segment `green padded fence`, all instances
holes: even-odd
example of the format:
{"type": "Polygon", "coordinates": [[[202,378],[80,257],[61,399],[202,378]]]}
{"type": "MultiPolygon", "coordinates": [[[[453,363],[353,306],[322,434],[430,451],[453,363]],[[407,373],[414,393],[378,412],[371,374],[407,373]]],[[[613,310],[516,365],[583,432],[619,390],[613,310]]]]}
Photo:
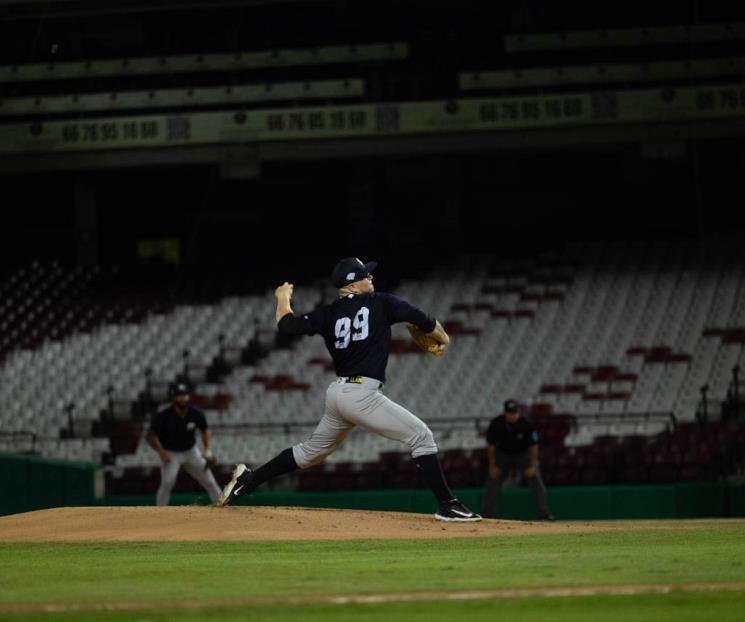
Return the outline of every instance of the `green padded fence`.
{"type": "MultiPolygon", "coordinates": [[[[745,484],[709,483],[686,483],[665,485],[552,487],[548,489],[549,503],[554,514],[561,520],[657,519],[672,518],[745,517],[745,484]]],[[[307,493],[284,491],[261,491],[238,501],[244,505],[288,506],[433,513],[436,509],[434,500],[429,490],[402,490],[347,491],[307,493]]],[[[533,520],[537,516],[528,490],[523,488],[505,488],[502,493],[500,518],[520,520],[533,520]]],[[[136,496],[107,496],[99,502],[105,505],[154,505],[154,495],[136,496]]],[[[466,505],[476,510],[480,509],[483,491],[479,489],[463,489],[454,491],[466,505]]],[[[175,505],[208,504],[207,495],[190,494],[174,494],[171,501],[175,505]]]]}
{"type": "Polygon", "coordinates": [[[6,454],[0,454],[0,515],[4,515],[46,508],[64,506],[89,506],[95,504],[95,476],[96,470],[94,464],[45,459],[34,456],[6,454]]]}
{"type": "MultiPolygon", "coordinates": [[[[711,482],[661,485],[552,487],[548,489],[549,503],[554,514],[563,520],[649,519],[670,518],[745,517],[745,484],[711,482]]],[[[121,505],[155,505],[154,494],[133,496],[106,496],[98,499],[95,494],[96,469],[93,464],[44,459],[33,456],[0,454],[0,515],[64,506],[121,505]]],[[[246,505],[289,506],[431,513],[436,510],[434,499],[427,489],[319,492],[261,491],[239,501],[246,505]]],[[[528,490],[524,488],[504,488],[500,510],[500,518],[522,520],[536,519],[536,514],[528,490]]],[[[478,511],[481,506],[483,489],[456,489],[456,493],[466,505],[478,511]]],[[[197,494],[174,494],[171,502],[175,505],[208,504],[208,496],[197,494]]]]}

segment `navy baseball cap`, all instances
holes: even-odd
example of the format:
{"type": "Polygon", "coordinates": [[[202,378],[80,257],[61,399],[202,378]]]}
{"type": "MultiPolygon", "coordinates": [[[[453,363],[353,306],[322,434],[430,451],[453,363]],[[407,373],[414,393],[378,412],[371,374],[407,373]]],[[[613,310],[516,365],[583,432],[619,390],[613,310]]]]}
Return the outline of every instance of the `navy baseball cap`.
{"type": "Polygon", "coordinates": [[[359,259],[355,257],[348,257],[338,262],[332,272],[331,279],[335,287],[340,288],[354,282],[368,277],[377,266],[377,262],[372,262],[364,263],[359,259]]]}
{"type": "Polygon", "coordinates": [[[519,403],[514,400],[510,399],[504,402],[504,412],[515,413],[519,412],[520,408],[519,403]]]}
{"type": "Polygon", "coordinates": [[[183,382],[177,382],[172,385],[170,389],[170,395],[173,397],[181,395],[189,395],[191,392],[189,385],[183,382]]]}

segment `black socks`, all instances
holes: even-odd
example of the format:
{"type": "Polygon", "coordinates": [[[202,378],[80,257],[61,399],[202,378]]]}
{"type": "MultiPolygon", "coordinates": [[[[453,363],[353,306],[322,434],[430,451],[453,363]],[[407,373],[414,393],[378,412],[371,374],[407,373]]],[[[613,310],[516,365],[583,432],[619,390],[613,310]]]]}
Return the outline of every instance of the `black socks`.
{"type": "Polygon", "coordinates": [[[428,454],[416,457],[414,461],[438,501],[439,505],[444,505],[455,498],[448,486],[443,473],[437,454],[428,454]]]}
{"type": "Polygon", "coordinates": [[[273,478],[296,470],[299,468],[293,456],[292,448],[287,448],[274,458],[252,472],[252,480],[251,484],[254,488],[267,481],[273,478]]]}
{"type": "MultiPolygon", "coordinates": [[[[432,491],[441,506],[455,499],[445,479],[437,454],[425,454],[413,459],[425,481],[432,491]]],[[[263,483],[273,478],[299,469],[293,455],[292,448],[288,448],[266,463],[251,473],[250,487],[254,489],[263,483]]]]}

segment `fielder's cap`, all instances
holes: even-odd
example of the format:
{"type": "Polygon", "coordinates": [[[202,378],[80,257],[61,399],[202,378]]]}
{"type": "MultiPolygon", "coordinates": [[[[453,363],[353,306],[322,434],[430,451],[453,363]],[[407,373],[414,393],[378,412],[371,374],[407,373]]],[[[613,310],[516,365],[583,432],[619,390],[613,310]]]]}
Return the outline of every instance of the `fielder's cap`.
{"type": "Polygon", "coordinates": [[[520,408],[519,404],[516,400],[510,399],[504,402],[504,412],[514,413],[519,412],[520,408]]]}
{"type": "Polygon", "coordinates": [[[348,257],[338,262],[332,272],[331,278],[335,287],[340,288],[354,282],[368,277],[377,266],[377,262],[372,262],[364,263],[359,259],[355,257],[348,257]]]}
{"type": "Polygon", "coordinates": [[[170,392],[171,396],[186,395],[190,394],[191,392],[190,388],[188,384],[183,382],[177,382],[172,385],[170,392]]]}

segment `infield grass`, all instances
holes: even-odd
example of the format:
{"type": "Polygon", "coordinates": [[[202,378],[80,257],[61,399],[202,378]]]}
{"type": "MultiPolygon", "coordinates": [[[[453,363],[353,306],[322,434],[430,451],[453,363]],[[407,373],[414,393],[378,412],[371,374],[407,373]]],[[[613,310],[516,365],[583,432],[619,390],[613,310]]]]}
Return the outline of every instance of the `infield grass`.
{"type": "Polygon", "coordinates": [[[567,586],[720,584],[745,583],[745,521],[684,521],[660,527],[639,523],[638,529],[565,535],[516,536],[420,541],[252,542],[84,544],[0,544],[0,620],[180,620],[289,620],[297,621],[376,620],[496,620],[676,620],[745,620],[745,591],[547,598],[543,597],[449,601],[437,600],[367,604],[283,603],[286,598],[313,600],[324,596],[489,590],[567,586]],[[126,611],[64,611],[76,607],[124,607],[126,611]],[[39,606],[48,603],[58,604],[59,611],[42,611],[39,606]]]}

